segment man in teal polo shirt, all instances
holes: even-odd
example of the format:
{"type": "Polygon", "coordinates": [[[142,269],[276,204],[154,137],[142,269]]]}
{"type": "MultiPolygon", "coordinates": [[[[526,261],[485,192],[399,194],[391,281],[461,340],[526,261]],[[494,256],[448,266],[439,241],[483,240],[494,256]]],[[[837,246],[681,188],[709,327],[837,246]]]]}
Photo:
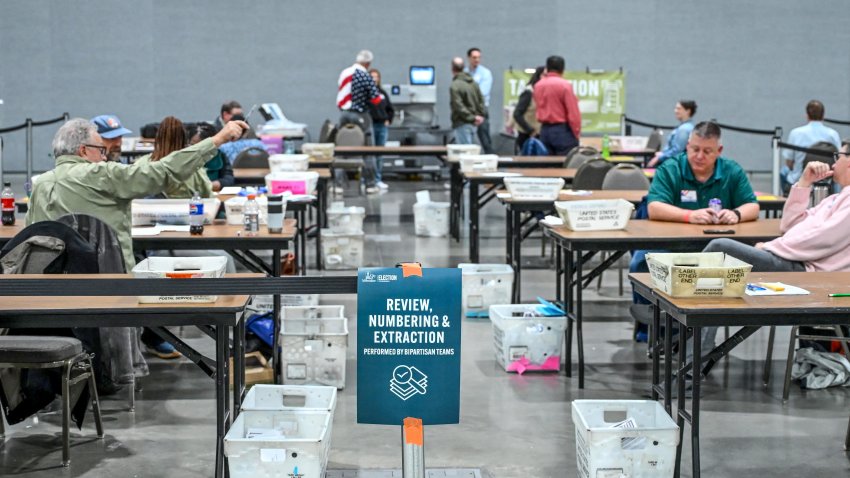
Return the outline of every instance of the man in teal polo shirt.
{"type": "MultiPolygon", "coordinates": [[[[689,137],[686,151],[664,162],[656,171],[646,200],[649,219],[658,221],[677,222],[711,225],[725,225],[756,220],[760,212],[756,197],[744,171],[735,161],[719,156],[723,149],[720,139],[722,133],[718,125],[712,122],[701,122],[695,126],[689,137]],[[722,209],[717,213],[709,207],[709,200],[720,199],[722,209]]],[[[638,323],[635,333],[636,341],[643,342],[647,340],[646,326],[640,323],[651,317],[648,303],[636,294],[631,311],[638,323]]],[[[646,250],[633,251],[630,272],[648,272],[645,259],[646,250]]]]}

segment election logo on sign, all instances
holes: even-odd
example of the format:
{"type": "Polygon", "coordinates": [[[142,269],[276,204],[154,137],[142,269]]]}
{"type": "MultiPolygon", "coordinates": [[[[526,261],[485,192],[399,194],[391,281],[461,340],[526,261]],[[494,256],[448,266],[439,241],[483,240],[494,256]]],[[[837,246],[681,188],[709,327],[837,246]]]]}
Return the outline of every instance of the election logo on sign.
{"type": "Polygon", "coordinates": [[[457,269],[422,269],[422,274],[405,277],[400,268],[361,269],[358,276],[358,315],[357,352],[358,386],[357,390],[358,422],[363,423],[400,425],[405,417],[420,417],[425,425],[459,423],[461,319],[461,271],[457,269]]]}

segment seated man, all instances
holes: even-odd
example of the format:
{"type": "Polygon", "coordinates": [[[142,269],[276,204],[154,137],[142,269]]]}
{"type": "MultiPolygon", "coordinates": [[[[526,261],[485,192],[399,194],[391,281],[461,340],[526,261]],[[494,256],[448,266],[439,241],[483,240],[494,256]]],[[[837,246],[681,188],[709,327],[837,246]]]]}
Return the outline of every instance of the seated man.
{"type": "MultiPolygon", "coordinates": [[[[268,157],[267,150],[267,146],[261,140],[260,141],[249,125],[240,138],[236,140],[223,145],[218,149],[227,162],[232,166],[237,158],[242,152],[251,148],[256,148],[266,153],[265,157],[268,157]]],[[[244,122],[244,117],[240,114],[233,115],[231,121],[235,121],[244,122]]]]}
{"type": "Polygon", "coordinates": [[[132,133],[132,131],[123,127],[119,119],[113,115],[102,115],[92,118],[91,122],[97,127],[97,131],[103,141],[104,146],[107,148],[106,155],[108,161],[112,161],[119,162],[121,158],[122,137],[132,133]]]}
{"type": "MultiPolygon", "coordinates": [[[[784,206],[780,229],[783,235],[771,241],[750,246],[725,238],[712,240],[703,252],[724,252],[753,266],[752,272],[850,271],[850,254],[846,253],[850,245],[850,235],[847,230],[850,223],[850,193],[846,187],[850,182],[850,141],[845,139],[832,170],[827,164],[819,162],[809,162],[797,183],[791,187],[790,193],[784,206]],[[843,188],[840,193],[829,196],[816,206],[809,208],[810,194],[813,184],[830,177],[843,188]]],[[[703,334],[713,339],[716,334],[716,328],[703,328],[703,334]]],[[[711,350],[704,347],[702,352],[707,353],[711,350]]]]}
{"type": "MultiPolygon", "coordinates": [[[[757,220],[759,213],[759,206],[752,188],[743,169],[733,161],[720,156],[722,149],[720,128],[714,122],[701,122],[695,126],[689,137],[686,151],[662,163],[655,173],[646,201],[649,220],[711,225],[716,224],[732,224],[757,220]],[[708,206],[713,198],[721,201],[721,209],[717,212],[708,206]]],[[[644,257],[647,251],[634,251],[630,268],[631,272],[648,272],[644,257]]],[[[646,326],[639,325],[636,330],[636,340],[646,341],[646,326]]],[[[633,307],[633,315],[640,316],[646,307],[633,307]]],[[[636,296],[636,304],[647,303],[636,296]]]]}
{"type": "Polygon", "coordinates": [[[235,100],[231,100],[222,104],[220,111],[220,115],[216,117],[212,124],[216,133],[222,130],[225,124],[233,119],[237,115],[242,116],[243,112],[241,104],[235,100]]]}
{"type": "MultiPolygon", "coordinates": [[[[819,100],[811,100],[806,106],[807,124],[793,129],[788,135],[788,143],[805,148],[809,148],[818,143],[823,142],[833,144],[837,150],[840,146],[840,136],[835,130],[824,125],[823,120],[825,113],[824,105],[819,100]]],[[[798,181],[802,173],[806,153],[785,149],[782,154],[786,164],[782,168],[780,174],[783,191],[787,191],[792,185],[798,181]]]]}

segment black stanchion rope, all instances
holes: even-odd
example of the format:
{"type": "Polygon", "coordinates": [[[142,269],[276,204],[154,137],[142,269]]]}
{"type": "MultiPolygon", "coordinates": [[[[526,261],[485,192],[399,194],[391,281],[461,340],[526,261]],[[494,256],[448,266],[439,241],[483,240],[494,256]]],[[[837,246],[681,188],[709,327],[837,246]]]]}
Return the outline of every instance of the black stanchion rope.
{"type": "Polygon", "coordinates": [[[625,116],[623,120],[627,123],[645,127],[653,129],[672,130],[676,128],[676,126],[667,126],[655,124],[650,123],[637,120],[625,116]]]}
{"type": "Polygon", "coordinates": [[[747,128],[729,125],[720,123],[715,121],[715,124],[723,129],[728,130],[744,133],[759,135],[764,135],[775,136],[777,132],[778,128],[770,129],[772,130],[759,129],[747,128]]]}
{"type": "Polygon", "coordinates": [[[833,157],[833,152],[819,149],[806,148],[782,142],[777,142],[778,148],[791,150],[805,153],[820,156],[831,158],[833,157]]]}
{"type": "Polygon", "coordinates": [[[850,121],[825,118],[823,121],[827,123],[837,124],[839,125],[850,126],[850,121]]]}

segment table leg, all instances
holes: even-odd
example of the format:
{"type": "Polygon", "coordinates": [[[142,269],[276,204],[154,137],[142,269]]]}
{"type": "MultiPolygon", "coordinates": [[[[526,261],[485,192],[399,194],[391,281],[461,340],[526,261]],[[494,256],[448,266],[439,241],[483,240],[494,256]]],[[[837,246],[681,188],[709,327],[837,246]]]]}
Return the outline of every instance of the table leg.
{"type": "Polygon", "coordinates": [[[233,367],[234,385],[233,396],[234,400],[233,404],[234,416],[238,414],[241,409],[241,403],[245,386],[245,347],[244,349],[246,319],[245,314],[242,314],[237,325],[234,329],[233,345],[233,367]]]}
{"type": "MultiPolygon", "coordinates": [[[[664,345],[665,357],[664,362],[664,396],[665,394],[664,403],[668,414],[672,414],[672,359],[673,351],[672,353],[673,342],[672,338],[673,330],[673,319],[669,314],[665,313],[665,322],[664,345]]],[[[656,304],[656,313],[659,313],[658,308],[656,304]]]]}
{"type": "Polygon", "coordinates": [[[297,266],[299,275],[306,275],[306,249],[307,235],[306,212],[307,206],[302,210],[298,211],[298,234],[299,238],[297,248],[297,266]]]}
{"type": "Polygon", "coordinates": [[[565,350],[566,354],[565,372],[567,377],[572,377],[572,343],[573,321],[574,317],[573,310],[573,298],[572,293],[573,283],[572,279],[574,266],[574,251],[566,249],[563,250],[566,257],[563,291],[564,289],[564,309],[567,319],[567,325],[565,333],[565,350]]]}
{"type": "Polygon", "coordinates": [[[469,194],[469,226],[470,230],[469,245],[469,254],[471,263],[479,263],[479,213],[478,208],[479,204],[478,183],[475,181],[470,181],[469,194]]]}
{"type": "Polygon", "coordinates": [[[556,292],[555,290],[556,301],[561,302],[563,295],[561,285],[563,270],[562,247],[553,240],[553,246],[555,249],[555,265],[556,269],[555,274],[555,284],[556,292]]]}
{"type": "Polygon", "coordinates": [[[514,236],[511,241],[513,248],[512,255],[512,259],[514,270],[514,303],[521,303],[521,272],[522,266],[521,251],[522,237],[521,214],[519,211],[513,211],[508,215],[512,217],[513,228],[512,226],[512,235],[514,236]]]}
{"type": "MultiPolygon", "coordinates": [[[[272,359],[274,371],[275,383],[280,385],[282,382],[279,348],[279,336],[281,324],[281,298],[280,294],[273,294],[273,309],[272,314],[274,323],[273,334],[273,346],[272,359]]],[[[272,264],[274,277],[281,277],[281,252],[279,248],[275,248],[273,252],[272,264]]]]}
{"type": "Polygon", "coordinates": [[[681,470],[681,459],[684,442],[685,408],[685,390],[686,360],[686,347],[687,335],[685,327],[680,327],[679,334],[678,368],[677,377],[677,409],[676,418],[680,436],[676,452],[676,458],[674,472],[674,478],[679,478],[681,470]]]}
{"type": "Polygon", "coordinates": [[[230,328],[223,325],[216,325],[216,409],[217,427],[215,473],[216,478],[224,478],[226,471],[226,466],[223,447],[225,435],[230,426],[229,403],[229,384],[228,363],[229,345],[228,337],[230,328]]]}
{"type": "Polygon", "coordinates": [[[584,389],[584,360],[583,337],[582,310],[583,258],[580,250],[576,252],[576,265],[575,269],[576,279],[575,307],[577,348],[578,356],[579,380],[579,389],[584,389]]]}
{"type": "Polygon", "coordinates": [[[462,194],[462,185],[458,165],[455,163],[450,163],[450,201],[451,205],[450,212],[450,232],[452,237],[458,242],[460,238],[460,228],[459,224],[460,214],[460,209],[462,194]]]}
{"type": "Polygon", "coordinates": [[[655,386],[660,383],[660,365],[659,350],[660,342],[659,338],[660,318],[659,308],[655,307],[649,331],[649,349],[652,361],[651,372],[651,396],[652,400],[658,400],[658,393],[655,386]]]}
{"type": "Polygon", "coordinates": [[[691,410],[692,463],[693,470],[692,474],[693,478],[700,478],[700,472],[699,426],[700,402],[700,393],[702,361],[701,338],[701,327],[694,327],[692,340],[693,344],[693,349],[692,388],[693,394],[691,410]]]}

